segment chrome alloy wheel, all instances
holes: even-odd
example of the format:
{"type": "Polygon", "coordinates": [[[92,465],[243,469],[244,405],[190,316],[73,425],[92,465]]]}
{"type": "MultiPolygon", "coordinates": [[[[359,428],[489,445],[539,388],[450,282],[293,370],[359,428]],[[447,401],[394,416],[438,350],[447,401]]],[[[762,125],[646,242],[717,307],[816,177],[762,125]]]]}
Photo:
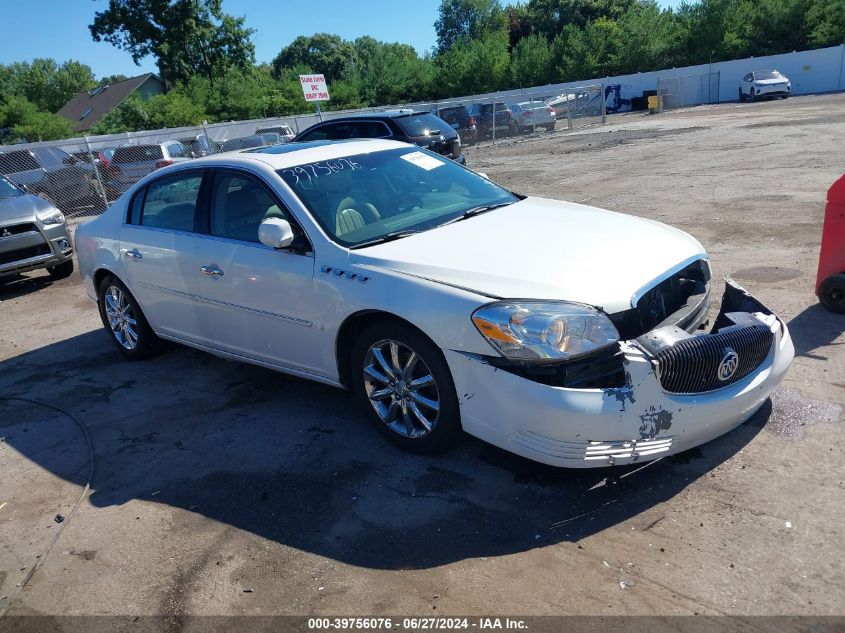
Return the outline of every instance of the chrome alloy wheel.
{"type": "Polygon", "coordinates": [[[370,403],[383,422],[396,433],[405,437],[417,439],[429,435],[437,425],[440,411],[440,399],[435,379],[430,369],[419,355],[407,345],[394,340],[385,339],[377,342],[370,347],[364,358],[364,387],[370,403]]]}
{"type": "Polygon", "coordinates": [[[115,338],[121,346],[128,350],[133,350],[137,346],[138,338],[137,322],[131,305],[124,292],[118,286],[112,285],[107,288],[104,298],[105,310],[109,325],[115,338]]]}

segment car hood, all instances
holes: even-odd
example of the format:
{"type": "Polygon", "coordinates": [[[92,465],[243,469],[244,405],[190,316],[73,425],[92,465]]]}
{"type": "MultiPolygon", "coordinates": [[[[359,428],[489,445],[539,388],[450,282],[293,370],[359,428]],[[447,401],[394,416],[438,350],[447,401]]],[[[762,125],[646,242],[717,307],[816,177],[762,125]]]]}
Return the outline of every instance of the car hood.
{"type": "Polygon", "coordinates": [[[20,222],[31,222],[35,220],[35,215],[36,211],[41,210],[45,211],[53,208],[49,202],[37,196],[28,194],[11,198],[0,198],[0,225],[8,225],[20,222]]]}
{"type": "Polygon", "coordinates": [[[790,81],[787,78],[783,77],[782,78],[770,79],[755,79],[754,82],[759,85],[777,85],[787,83],[790,81]]]}
{"type": "Polygon", "coordinates": [[[442,227],[383,244],[350,251],[350,262],[368,267],[386,269],[462,288],[495,298],[524,298],[574,301],[600,307],[611,313],[631,308],[634,294],[649,287],[692,260],[706,256],[702,245],[688,234],[658,222],[572,203],[529,197],[517,203],[442,227]]]}

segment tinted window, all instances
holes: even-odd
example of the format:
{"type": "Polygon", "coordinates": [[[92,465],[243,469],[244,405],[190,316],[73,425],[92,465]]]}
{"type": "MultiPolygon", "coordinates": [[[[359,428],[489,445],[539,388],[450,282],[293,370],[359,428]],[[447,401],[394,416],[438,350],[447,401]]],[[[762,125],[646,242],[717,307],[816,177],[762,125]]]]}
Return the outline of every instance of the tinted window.
{"type": "Polygon", "coordinates": [[[193,231],[195,210],[202,179],[202,174],[193,173],[174,176],[151,183],[147,188],[142,210],[140,225],[183,231],[193,231]]]}
{"type": "Polygon", "coordinates": [[[258,242],[258,227],[265,219],[272,218],[289,219],[286,213],[280,208],[264,186],[256,180],[243,175],[224,172],[217,172],[211,194],[210,231],[212,235],[246,241],[258,242]]]}
{"type": "Polygon", "coordinates": [[[0,199],[5,198],[16,197],[24,195],[23,191],[14,185],[8,180],[6,178],[0,177],[0,199]]]}
{"type": "Polygon", "coordinates": [[[334,137],[330,136],[334,126],[324,125],[305,132],[297,141],[315,141],[326,140],[334,137]]]}
{"type": "Polygon", "coordinates": [[[139,146],[121,147],[116,150],[113,157],[113,162],[124,163],[141,162],[159,160],[163,158],[162,150],[159,145],[141,145],[139,146]]]}
{"type": "Polygon", "coordinates": [[[41,168],[29,152],[25,151],[17,151],[6,154],[0,154],[0,173],[8,174],[13,173],[32,170],[41,168]]]}
{"type": "Polygon", "coordinates": [[[401,129],[410,136],[424,136],[435,133],[443,132],[445,128],[451,128],[445,121],[434,115],[426,113],[400,117],[394,119],[401,129]]]}

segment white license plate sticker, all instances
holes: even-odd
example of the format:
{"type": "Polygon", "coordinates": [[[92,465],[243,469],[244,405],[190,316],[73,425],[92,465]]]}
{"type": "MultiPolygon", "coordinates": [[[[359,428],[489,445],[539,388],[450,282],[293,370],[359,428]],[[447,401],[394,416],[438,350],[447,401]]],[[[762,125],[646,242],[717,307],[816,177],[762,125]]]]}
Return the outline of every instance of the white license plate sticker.
{"type": "Polygon", "coordinates": [[[418,151],[407,154],[401,156],[401,158],[426,170],[431,170],[441,166],[444,164],[442,161],[430,155],[418,151]]]}

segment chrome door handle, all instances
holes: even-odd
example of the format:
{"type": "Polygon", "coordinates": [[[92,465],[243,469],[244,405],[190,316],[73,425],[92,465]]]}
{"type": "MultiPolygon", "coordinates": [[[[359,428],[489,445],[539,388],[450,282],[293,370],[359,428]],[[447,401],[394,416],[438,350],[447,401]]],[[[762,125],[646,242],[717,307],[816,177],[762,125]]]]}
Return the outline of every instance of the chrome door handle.
{"type": "Polygon", "coordinates": [[[142,258],[142,254],[136,249],[129,250],[124,250],[124,255],[125,257],[137,260],[142,258]]]}
{"type": "Polygon", "coordinates": [[[204,266],[201,266],[200,270],[203,273],[210,276],[220,277],[224,275],[223,271],[217,267],[213,265],[208,265],[204,266]]]}

